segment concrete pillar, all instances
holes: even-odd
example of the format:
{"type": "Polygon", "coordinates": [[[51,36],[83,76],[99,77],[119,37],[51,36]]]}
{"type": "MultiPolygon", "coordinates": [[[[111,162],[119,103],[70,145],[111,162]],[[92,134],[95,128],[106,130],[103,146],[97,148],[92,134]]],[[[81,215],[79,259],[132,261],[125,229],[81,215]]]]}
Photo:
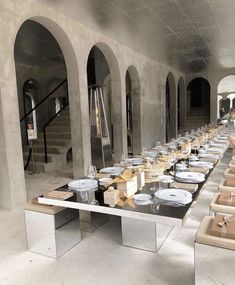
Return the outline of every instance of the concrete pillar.
{"type": "Polygon", "coordinates": [[[7,21],[5,22],[1,22],[0,37],[0,117],[0,138],[1,136],[0,145],[0,207],[8,209],[12,209],[23,205],[26,200],[25,182],[24,175],[22,150],[19,118],[18,97],[17,93],[15,69],[14,58],[14,40],[8,36],[9,29],[7,21]]]}
{"type": "Polygon", "coordinates": [[[210,90],[210,123],[216,123],[217,119],[217,110],[218,106],[217,101],[217,84],[216,84],[211,80],[209,80],[209,81],[211,85],[209,86],[211,87],[210,90]]]}
{"type": "Polygon", "coordinates": [[[179,83],[180,100],[180,126],[185,128],[186,124],[187,108],[187,102],[186,93],[186,89],[185,85],[184,80],[183,78],[180,78],[179,83]]]}
{"type": "Polygon", "coordinates": [[[90,131],[89,117],[88,96],[87,73],[87,63],[84,57],[78,54],[78,58],[83,59],[79,64],[79,71],[68,75],[69,102],[70,107],[71,129],[72,142],[73,154],[73,173],[75,179],[80,178],[87,174],[87,170],[89,165],[91,165],[91,154],[90,131]],[[77,74],[78,78],[73,75],[77,74]]]}
{"type": "Polygon", "coordinates": [[[113,81],[111,78],[112,82],[111,81],[112,89],[112,110],[113,114],[114,136],[114,157],[115,161],[116,161],[120,160],[120,156],[123,154],[127,154],[128,152],[127,141],[127,131],[126,110],[126,86],[125,77],[125,73],[124,69],[121,73],[120,79],[120,85],[116,85],[113,89],[113,81]],[[115,92],[113,95],[113,91],[115,92]]]}
{"type": "Polygon", "coordinates": [[[168,76],[170,91],[170,138],[176,138],[177,134],[177,96],[175,80],[172,73],[171,72],[168,76]]]}
{"type": "Polygon", "coordinates": [[[219,113],[220,109],[220,101],[221,101],[223,97],[219,95],[217,95],[217,118],[220,118],[220,111],[219,113]]]}

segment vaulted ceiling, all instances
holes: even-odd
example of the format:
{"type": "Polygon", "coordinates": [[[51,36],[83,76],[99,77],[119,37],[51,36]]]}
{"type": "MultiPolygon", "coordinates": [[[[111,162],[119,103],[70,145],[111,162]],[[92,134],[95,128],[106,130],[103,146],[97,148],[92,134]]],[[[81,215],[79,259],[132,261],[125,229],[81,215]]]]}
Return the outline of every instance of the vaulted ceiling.
{"type": "Polygon", "coordinates": [[[150,57],[186,71],[190,71],[194,72],[208,70],[216,70],[235,67],[235,0],[36,0],[88,26],[113,38],[150,57]]]}

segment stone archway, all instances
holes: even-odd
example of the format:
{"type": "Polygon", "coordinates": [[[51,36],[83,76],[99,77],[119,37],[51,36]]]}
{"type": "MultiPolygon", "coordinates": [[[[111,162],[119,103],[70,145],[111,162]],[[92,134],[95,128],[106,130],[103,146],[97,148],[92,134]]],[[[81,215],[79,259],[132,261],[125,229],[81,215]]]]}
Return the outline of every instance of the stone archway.
{"type": "Polygon", "coordinates": [[[200,127],[205,124],[208,124],[210,121],[210,114],[211,88],[209,83],[206,79],[201,77],[197,77],[197,78],[192,79],[189,83],[187,87],[187,107],[188,111],[187,116],[187,129],[194,129],[200,127]]]}
{"type": "MultiPolygon", "coordinates": [[[[5,98],[3,103],[0,104],[0,106],[2,117],[1,127],[3,127],[2,138],[2,150],[6,154],[2,157],[2,161],[6,166],[0,173],[1,182],[0,187],[0,206],[7,208],[14,208],[19,205],[23,204],[26,198],[25,191],[24,171],[22,161],[21,139],[19,123],[19,109],[18,105],[16,79],[13,53],[14,47],[14,42],[19,28],[15,27],[15,34],[11,37],[12,40],[6,43],[4,52],[2,54],[4,57],[4,61],[9,62],[8,68],[1,73],[1,82],[3,82],[1,89],[1,96],[5,98]],[[14,147],[7,147],[8,145],[12,145],[14,141],[14,147]]],[[[87,142],[83,143],[84,137],[83,133],[85,133],[82,124],[81,113],[77,111],[80,109],[79,102],[80,102],[79,81],[73,79],[78,77],[78,72],[77,59],[72,46],[71,42],[65,33],[54,20],[41,16],[33,16],[29,19],[39,23],[46,27],[53,35],[57,40],[63,51],[68,69],[68,79],[70,102],[73,107],[73,110],[70,109],[73,118],[71,120],[71,128],[75,127],[76,132],[73,134],[72,142],[78,150],[83,149],[81,151],[74,160],[76,161],[73,168],[75,177],[84,175],[83,145],[87,146],[87,142]]],[[[89,152],[87,156],[89,160],[89,152]]]]}
{"type": "MultiPolygon", "coordinates": [[[[121,95],[121,78],[119,65],[116,57],[111,49],[107,44],[100,42],[94,44],[90,50],[91,51],[93,47],[96,47],[103,55],[107,63],[110,75],[111,97],[111,105],[110,107],[111,111],[112,123],[113,145],[113,151],[114,161],[118,161],[123,153],[127,154],[127,148],[126,127],[125,129],[126,122],[125,117],[123,113],[125,109],[124,106],[124,99],[121,95]]],[[[105,78],[104,79],[100,82],[104,82],[105,78]]],[[[107,73],[106,76],[107,78],[107,73]]]]}

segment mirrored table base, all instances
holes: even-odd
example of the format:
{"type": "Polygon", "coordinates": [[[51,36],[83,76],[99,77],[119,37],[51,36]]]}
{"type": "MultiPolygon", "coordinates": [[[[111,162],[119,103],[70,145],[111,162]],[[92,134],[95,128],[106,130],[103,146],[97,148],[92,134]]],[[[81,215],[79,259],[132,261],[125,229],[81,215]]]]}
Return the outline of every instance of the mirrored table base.
{"type": "Polygon", "coordinates": [[[122,245],[148,251],[155,252],[159,251],[162,245],[172,230],[174,226],[153,222],[155,221],[146,221],[130,218],[125,217],[121,217],[122,239],[122,245]]]}

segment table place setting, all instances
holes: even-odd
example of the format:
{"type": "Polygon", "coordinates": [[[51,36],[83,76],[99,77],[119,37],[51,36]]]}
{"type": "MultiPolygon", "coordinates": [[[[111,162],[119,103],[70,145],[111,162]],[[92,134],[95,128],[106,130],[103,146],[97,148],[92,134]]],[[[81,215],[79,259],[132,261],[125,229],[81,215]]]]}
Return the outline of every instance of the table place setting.
{"type": "Polygon", "coordinates": [[[200,183],[204,181],[205,179],[205,175],[201,173],[197,172],[194,172],[186,171],[184,172],[176,172],[175,175],[176,180],[180,182],[191,183],[200,183]]]}
{"type": "Polygon", "coordinates": [[[171,206],[178,207],[184,206],[192,202],[192,195],[190,192],[180,189],[169,188],[167,189],[163,189],[155,192],[154,194],[156,198],[157,198],[161,205],[171,206]]]}
{"type": "Polygon", "coordinates": [[[189,166],[191,166],[197,168],[203,168],[212,169],[213,167],[213,163],[204,161],[189,161],[189,166]]]}

